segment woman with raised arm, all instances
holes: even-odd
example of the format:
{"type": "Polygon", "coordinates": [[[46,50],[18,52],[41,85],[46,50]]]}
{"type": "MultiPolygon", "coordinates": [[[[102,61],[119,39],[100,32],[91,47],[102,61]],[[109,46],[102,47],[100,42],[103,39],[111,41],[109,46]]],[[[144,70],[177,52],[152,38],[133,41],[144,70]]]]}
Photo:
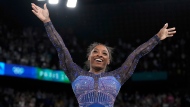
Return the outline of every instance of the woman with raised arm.
{"type": "Polygon", "coordinates": [[[64,43],[64,37],[63,35],[63,40],[61,37],[55,29],[50,19],[48,10],[46,6],[46,4],[44,4],[44,8],[42,8],[32,3],[32,11],[44,24],[47,33],[50,40],[56,49],[58,53],[59,61],[61,67],[65,72],[69,79],[72,85],[72,88],[74,92],[80,107],[113,107],[114,105],[115,100],[118,94],[121,87],[125,82],[133,73],[138,62],[141,57],[148,53],[158,44],[160,40],[163,40],[168,37],[172,37],[176,32],[174,27],[172,28],[167,28],[168,24],[166,23],[163,28],[161,28],[159,32],[151,38],[149,40],[138,47],[130,54],[122,65],[118,68],[112,71],[108,72],[106,72],[106,68],[110,63],[112,58],[111,54],[112,52],[111,48],[103,44],[99,43],[94,43],[88,47],[88,55],[87,53],[88,58],[89,71],[84,70],[76,64],[73,61],[69,52],[64,43]]]}

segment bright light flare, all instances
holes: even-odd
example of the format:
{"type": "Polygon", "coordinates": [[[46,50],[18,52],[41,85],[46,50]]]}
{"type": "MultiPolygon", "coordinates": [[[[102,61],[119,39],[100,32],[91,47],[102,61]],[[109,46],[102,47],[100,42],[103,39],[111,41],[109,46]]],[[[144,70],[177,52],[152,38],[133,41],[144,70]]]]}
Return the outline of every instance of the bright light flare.
{"type": "Polygon", "coordinates": [[[59,0],[48,0],[49,4],[58,4],[59,2],[59,0]]]}
{"type": "Polygon", "coordinates": [[[75,8],[77,3],[77,0],[68,0],[67,3],[67,7],[71,8],[75,8]]]}

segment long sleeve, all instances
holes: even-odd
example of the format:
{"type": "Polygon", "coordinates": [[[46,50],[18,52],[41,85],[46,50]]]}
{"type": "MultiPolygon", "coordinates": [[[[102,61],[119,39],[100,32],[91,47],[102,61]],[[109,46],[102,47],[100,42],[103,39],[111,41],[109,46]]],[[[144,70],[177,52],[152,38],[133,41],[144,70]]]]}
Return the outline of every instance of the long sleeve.
{"type": "Polygon", "coordinates": [[[53,45],[56,49],[58,53],[59,63],[61,67],[64,71],[68,77],[70,81],[72,81],[79,75],[82,70],[79,66],[74,63],[70,54],[64,43],[62,38],[61,37],[55,29],[51,21],[50,22],[44,23],[45,28],[49,38],[53,45]]]}
{"type": "Polygon", "coordinates": [[[130,78],[133,73],[140,58],[148,53],[158,44],[160,40],[158,36],[156,35],[155,35],[146,42],[141,45],[134,50],[128,57],[122,65],[122,66],[115,70],[111,72],[121,84],[124,84],[125,81],[130,78]]]}

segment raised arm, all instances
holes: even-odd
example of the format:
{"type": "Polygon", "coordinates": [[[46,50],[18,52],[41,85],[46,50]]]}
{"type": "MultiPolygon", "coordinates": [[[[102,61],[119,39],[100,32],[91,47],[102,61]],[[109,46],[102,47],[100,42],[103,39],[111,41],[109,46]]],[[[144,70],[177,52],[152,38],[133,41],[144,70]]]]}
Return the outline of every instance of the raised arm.
{"type": "Polygon", "coordinates": [[[122,65],[121,67],[114,71],[113,72],[115,76],[120,82],[122,84],[132,75],[140,58],[148,53],[158,44],[160,40],[163,40],[168,37],[171,37],[176,33],[175,28],[171,28],[167,29],[168,25],[167,23],[166,23],[163,28],[161,28],[159,32],[156,35],[149,39],[149,40],[138,47],[130,54],[126,60],[122,65]]]}
{"type": "Polygon", "coordinates": [[[59,61],[61,67],[65,72],[69,78],[71,80],[72,80],[77,77],[73,77],[73,73],[77,76],[77,73],[78,75],[80,70],[80,72],[82,71],[80,67],[74,63],[69,52],[64,43],[62,38],[61,37],[55,29],[49,17],[49,13],[47,8],[45,3],[44,5],[44,9],[41,8],[33,3],[32,4],[32,8],[33,8],[32,12],[43,22],[47,33],[50,40],[56,49],[58,53],[59,61]]]}

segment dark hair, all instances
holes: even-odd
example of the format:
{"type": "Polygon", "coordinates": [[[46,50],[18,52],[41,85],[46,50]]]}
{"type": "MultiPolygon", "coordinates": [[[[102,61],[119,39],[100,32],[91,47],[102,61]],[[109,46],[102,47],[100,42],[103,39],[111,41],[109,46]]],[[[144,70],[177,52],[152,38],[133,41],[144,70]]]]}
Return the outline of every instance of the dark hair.
{"type": "MultiPolygon", "coordinates": [[[[110,63],[112,60],[112,58],[113,48],[101,43],[95,42],[91,44],[87,49],[87,56],[86,57],[88,58],[91,52],[96,46],[101,45],[105,46],[107,48],[109,55],[110,63]]],[[[85,63],[85,69],[90,69],[90,64],[88,59],[85,63]]],[[[106,71],[108,69],[106,66],[106,71]]]]}

